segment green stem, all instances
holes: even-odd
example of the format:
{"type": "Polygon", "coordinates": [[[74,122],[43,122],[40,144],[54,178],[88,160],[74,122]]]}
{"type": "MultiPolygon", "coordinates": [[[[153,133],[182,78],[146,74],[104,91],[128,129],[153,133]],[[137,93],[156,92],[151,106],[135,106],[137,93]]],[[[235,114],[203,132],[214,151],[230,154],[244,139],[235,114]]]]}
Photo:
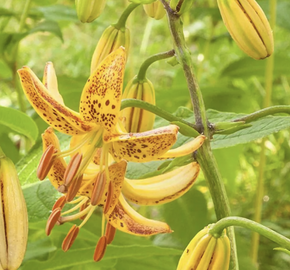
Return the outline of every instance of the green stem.
{"type": "MultiPolygon", "coordinates": [[[[192,103],[195,117],[195,124],[199,133],[203,132],[206,137],[208,138],[200,148],[197,153],[197,159],[200,165],[207,183],[208,181],[209,188],[214,205],[217,218],[219,219],[230,215],[230,208],[224,184],[211,149],[209,140],[211,136],[206,116],[206,112],[201,92],[195,78],[190,54],[186,45],[183,30],[182,22],[179,16],[174,13],[166,1],[160,0],[163,4],[167,12],[168,21],[175,47],[175,51],[180,64],[182,67],[184,72],[192,103]]],[[[236,246],[234,232],[233,228],[229,228],[228,232],[231,243],[231,269],[238,270],[238,262],[236,250],[236,246]]]]}
{"type": "Polygon", "coordinates": [[[26,18],[27,18],[31,3],[32,0],[26,0],[25,2],[23,11],[21,15],[19,26],[18,32],[22,32],[25,26],[25,22],[26,18]]]}
{"type": "Polygon", "coordinates": [[[246,228],[258,233],[266,237],[281,246],[289,250],[290,250],[290,239],[289,239],[278,233],[272,230],[267,227],[260,224],[254,221],[245,218],[232,216],[232,217],[223,218],[216,223],[210,228],[209,233],[213,235],[221,235],[223,230],[228,227],[231,226],[237,226],[246,228]]]}
{"type": "Polygon", "coordinates": [[[114,25],[116,29],[121,30],[125,28],[126,26],[126,22],[128,18],[128,17],[134,9],[140,5],[141,4],[131,3],[125,10],[120,17],[117,23],[114,25]]]}
{"type": "Polygon", "coordinates": [[[193,133],[195,133],[195,137],[200,135],[195,129],[195,125],[192,124],[184,120],[183,119],[173,115],[154,105],[144,101],[135,99],[123,99],[121,103],[121,107],[120,111],[128,107],[135,107],[139,108],[144,109],[153,113],[170,122],[180,122],[190,127],[191,128],[193,133]]]}
{"type": "Polygon", "coordinates": [[[245,121],[245,123],[249,123],[253,121],[257,120],[266,116],[267,116],[279,113],[283,113],[290,114],[290,106],[288,105],[276,105],[278,106],[273,106],[260,110],[248,115],[233,120],[233,122],[245,121]]]}
{"type": "MultiPolygon", "coordinates": [[[[262,216],[262,208],[264,192],[264,173],[266,165],[265,146],[266,139],[264,138],[261,143],[261,149],[259,165],[259,173],[256,191],[255,205],[254,218],[253,216],[254,221],[260,223],[262,216]]],[[[274,58],[274,54],[268,58],[266,63],[265,82],[265,91],[266,93],[264,98],[263,107],[270,107],[271,103],[273,80],[274,58]]],[[[251,252],[250,252],[253,263],[258,266],[259,237],[259,234],[253,233],[252,237],[251,252]]],[[[276,0],[270,0],[270,18],[271,16],[270,24],[273,30],[276,20],[276,0]]]]}
{"type": "Polygon", "coordinates": [[[157,54],[154,55],[145,60],[142,64],[137,75],[136,80],[139,81],[144,81],[144,80],[146,77],[146,73],[149,66],[153,63],[157,61],[165,59],[170,58],[173,56],[174,56],[175,52],[174,50],[169,50],[171,51],[164,52],[157,54]]]}

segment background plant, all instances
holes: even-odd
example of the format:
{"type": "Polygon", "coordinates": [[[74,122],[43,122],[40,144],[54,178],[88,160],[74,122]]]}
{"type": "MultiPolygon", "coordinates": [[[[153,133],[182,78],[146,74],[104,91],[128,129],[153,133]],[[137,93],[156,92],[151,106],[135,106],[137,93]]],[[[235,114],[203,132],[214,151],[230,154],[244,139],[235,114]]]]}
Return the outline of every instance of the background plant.
{"type": "MultiPolygon", "coordinates": [[[[23,65],[28,65],[41,77],[45,62],[52,61],[57,71],[60,91],[69,107],[77,109],[82,87],[90,71],[90,60],[97,42],[105,28],[117,21],[129,1],[109,1],[102,15],[92,24],[82,24],[77,18],[73,1],[24,1],[15,0],[6,2],[0,9],[0,51],[1,55],[0,66],[0,134],[2,150],[15,162],[23,158],[17,165],[28,207],[30,226],[28,249],[22,269],[86,269],[99,268],[124,269],[137,264],[144,269],[175,269],[182,251],[194,234],[209,223],[217,221],[207,184],[201,175],[193,188],[181,199],[152,210],[148,208],[138,209],[150,216],[158,215],[169,223],[174,231],[172,235],[162,235],[149,239],[138,239],[118,232],[113,246],[109,247],[105,259],[97,264],[93,263],[90,254],[100,233],[99,222],[91,221],[79,236],[70,252],[64,254],[58,247],[71,225],[58,227],[52,237],[46,237],[44,232],[45,222],[54,201],[58,196],[47,181],[39,183],[34,171],[41,155],[40,135],[46,127],[21,95],[14,72],[23,65]]],[[[209,118],[217,122],[240,117],[237,113],[250,113],[262,108],[265,91],[265,61],[255,61],[245,56],[233,42],[222,23],[215,1],[196,0],[190,12],[183,17],[186,40],[190,50],[199,84],[203,95],[209,118]]],[[[255,196],[262,136],[267,136],[265,140],[265,153],[267,161],[265,168],[265,189],[262,210],[262,223],[289,237],[289,161],[290,149],[288,140],[290,120],[288,116],[274,116],[281,118],[261,119],[252,127],[231,135],[220,135],[211,144],[228,193],[232,214],[249,218],[253,217],[255,196]]],[[[148,18],[140,5],[130,16],[127,24],[133,37],[125,78],[125,85],[137,72],[142,62],[151,55],[173,47],[165,17],[158,21],[148,18]]],[[[156,90],[156,105],[165,110],[192,121],[188,91],[180,65],[173,67],[164,61],[160,61],[151,66],[147,73],[156,90]]],[[[272,105],[288,105],[290,101],[289,73],[289,39],[290,23],[288,17],[290,5],[287,1],[278,1],[277,6],[277,20],[275,28],[275,56],[272,105]]],[[[260,269],[287,269],[290,259],[286,254],[272,250],[276,245],[261,236],[259,260],[260,269]]],[[[251,235],[249,231],[237,229],[238,252],[241,269],[256,269],[249,256],[251,235]]],[[[162,162],[155,162],[151,164],[129,164],[128,176],[140,177],[157,169],[162,162]]],[[[258,1],[268,15],[269,0],[258,1]]],[[[168,123],[158,118],[155,127],[168,123]]],[[[64,147],[67,140],[64,135],[61,139],[64,147]]],[[[180,145],[186,138],[181,136],[178,141],[180,145]]],[[[94,220],[101,219],[96,213],[94,220]]]]}

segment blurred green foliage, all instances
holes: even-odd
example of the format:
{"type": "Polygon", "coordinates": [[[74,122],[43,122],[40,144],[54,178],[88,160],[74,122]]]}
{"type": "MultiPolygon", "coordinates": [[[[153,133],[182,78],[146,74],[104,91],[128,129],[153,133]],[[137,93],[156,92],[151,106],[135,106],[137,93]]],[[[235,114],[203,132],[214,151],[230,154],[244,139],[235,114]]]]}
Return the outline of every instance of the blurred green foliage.
{"type": "MultiPolygon", "coordinates": [[[[90,71],[90,60],[97,42],[105,28],[116,22],[129,1],[108,1],[104,13],[92,24],[83,24],[77,20],[73,0],[33,0],[22,32],[18,28],[25,1],[11,0],[1,4],[0,13],[0,144],[6,154],[15,162],[19,161],[18,168],[29,212],[30,230],[27,254],[21,269],[133,269],[137,263],[140,269],[175,269],[180,255],[194,234],[204,226],[216,220],[207,184],[201,175],[191,191],[178,200],[162,206],[141,209],[148,217],[153,216],[167,221],[175,232],[170,235],[161,235],[148,239],[135,237],[118,232],[117,236],[102,262],[94,264],[92,257],[94,248],[101,231],[101,214],[97,213],[82,230],[71,250],[64,254],[59,247],[71,224],[56,227],[50,237],[44,236],[45,221],[54,202],[59,195],[51,186],[48,181],[38,182],[35,172],[41,153],[40,135],[47,126],[25,100],[26,114],[20,112],[16,89],[20,87],[15,71],[23,65],[29,66],[41,78],[46,61],[53,61],[58,76],[60,93],[68,107],[77,110],[82,89],[90,71]]],[[[261,109],[264,95],[265,61],[255,61],[245,56],[232,40],[223,24],[215,1],[195,0],[191,11],[183,15],[185,34],[195,67],[196,74],[210,118],[217,121],[223,118],[232,119],[238,113],[246,114],[261,109]]],[[[289,117],[276,116],[278,118],[261,120],[266,132],[261,135],[262,126],[257,124],[252,127],[231,135],[216,135],[213,140],[214,152],[228,192],[233,215],[252,218],[253,213],[258,170],[261,137],[267,136],[266,145],[267,165],[265,175],[265,193],[262,213],[263,223],[290,238],[290,175],[289,117]],[[256,138],[245,139],[249,131],[255,130],[259,133],[256,138]],[[228,140],[235,136],[234,144],[228,140]]],[[[172,49],[172,43],[166,19],[158,21],[148,18],[140,5],[130,16],[128,24],[133,38],[125,76],[125,83],[133,77],[144,60],[153,54],[172,49]]],[[[290,105],[290,39],[289,0],[280,0],[277,7],[277,24],[274,30],[275,38],[275,63],[272,105],[290,105]]],[[[155,86],[157,105],[170,112],[176,112],[179,106],[191,107],[187,88],[183,73],[179,65],[173,67],[164,60],[153,64],[148,71],[148,76],[155,86]]],[[[272,251],[276,245],[261,237],[259,257],[260,270],[276,270],[289,269],[290,257],[279,251],[272,251]]],[[[251,232],[238,228],[237,233],[240,269],[256,269],[249,259],[251,232]]],[[[142,165],[129,164],[127,175],[141,176],[157,170],[162,162],[142,165]]],[[[269,0],[259,0],[260,4],[267,14],[269,0]]],[[[69,144],[65,136],[61,140],[63,149],[69,144]]],[[[180,136],[178,143],[183,143],[187,139],[180,136]]],[[[155,126],[160,126],[164,121],[158,119],[155,126]]],[[[192,115],[182,116],[192,120],[192,115]]]]}

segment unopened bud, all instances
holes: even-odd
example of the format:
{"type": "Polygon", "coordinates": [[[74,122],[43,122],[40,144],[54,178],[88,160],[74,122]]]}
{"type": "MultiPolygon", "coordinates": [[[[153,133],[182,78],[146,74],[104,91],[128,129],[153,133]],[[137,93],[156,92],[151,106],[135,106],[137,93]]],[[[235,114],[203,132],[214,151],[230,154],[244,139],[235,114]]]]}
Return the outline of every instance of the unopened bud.
{"type": "Polygon", "coordinates": [[[76,6],[77,14],[80,21],[84,23],[89,23],[93,21],[98,17],[99,17],[102,12],[104,9],[106,2],[106,0],[76,0],[75,2],[76,6]]]}
{"type": "Polygon", "coordinates": [[[4,156],[0,148],[0,269],[14,270],[18,269],[22,262],[26,249],[28,233],[28,219],[26,205],[15,167],[11,160],[4,156]]]}
{"type": "Polygon", "coordinates": [[[116,28],[116,27],[112,25],[107,28],[103,33],[94,51],[91,63],[91,74],[95,70],[100,63],[112,52],[121,47],[121,46],[125,48],[126,56],[128,56],[129,49],[130,43],[130,33],[128,28],[120,29],[120,30],[116,28]]]}
{"type": "Polygon", "coordinates": [[[191,241],[184,251],[179,261],[178,265],[177,270],[190,270],[205,269],[228,270],[229,266],[230,254],[230,243],[225,230],[222,235],[217,238],[209,233],[210,225],[199,232],[191,241]]]}
{"type": "MultiPolygon", "coordinates": [[[[155,114],[145,110],[139,108],[132,107],[124,109],[121,113],[121,116],[125,118],[125,129],[129,132],[138,133],[150,130],[152,129],[154,124],[155,118],[155,114]]],[[[142,81],[136,80],[135,76],[127,85],[124,92],[122,96],[123,99],[138,99],[149,103],[155,105],[155,91],[152,83],[147,78],[142,81]]]]}
{"type": "Polygon", "coordinates": [[[224,22],[228,30],[232,37],[240,48],[247,54],[251,57],[255,59],[263,59],[270,56],[273,52],[274,48],[273,36],[271,28],[269,23],[262,9],[255,0],[241,0],[237,1],[233,0],[218,0],[218,5],[224,22]]]}
{"type": "Polygon", "coordinates": [[[148,16],[157,20],[159,20],[163,18],[166,12],[161,1],[160,2],[159,0],[152,3],[143,5],[143,7],[145,11],[148,16]]]}

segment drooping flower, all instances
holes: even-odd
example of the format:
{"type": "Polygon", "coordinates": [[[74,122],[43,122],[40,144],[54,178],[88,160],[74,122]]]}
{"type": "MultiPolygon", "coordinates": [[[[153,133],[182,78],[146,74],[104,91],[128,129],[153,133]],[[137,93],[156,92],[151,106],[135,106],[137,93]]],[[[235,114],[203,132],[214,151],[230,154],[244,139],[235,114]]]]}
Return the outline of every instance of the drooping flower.
{"type": "MultiPolygon", "coordinates": [[[[143,192],[133,187],[137,183],[127,181],[125,176],[127,161],[144,162],[191,153],[199,147],[205,138],[202,136],[179,149],[169,150],[176,141],[178,130],[178,126],[172,125],[141,133],[127,133],[118,117],[120,108],[125,61],[125,48],[120,48],[108,56],[91,75],[84,88],[81,97],[79,113],[67,108],[57,90],[57,81],[52,64],[48,63],[45,68],[43,84],[28,67],[24,67],[18,71],[20,76],[23,89],[31,104],[38,113],[50,126],[42,136],[44,152],[38,170],[38,177],[43,180],[47,174],[54,187],[64,194],[55,204],[48,220],[46,231],[48,235],[54,225],[81,218],[83,222],[78,226],[73,226],[62,244],[65,251],[69,249],[81,228],[86,222],[98,206],[103,206],[103,212],[108,222],[106,231],[101,238],[96,248],[94,257],[96,261],[100,259],[106,246],[113,238],[115,228],[130,233],[140,235],[152,235],[157,233],[172,232],[166,223],[147,219],[138,214],[126,201],[121,193],[125,178],[127,182],[127,193],[133,195],[133,199],[143,192]],[[69,150],[61,151],[58,140],[53,132],[53,128],[61,132],[72,136],[69,150]],[[66,202],[77,205],[66,212],[61,211],[66,202]],[[64,159],[65,155],[72,157],[67,165],[64,159]],[[77,209],[79,213],[74,213],[77,209]]],[[[164,201],[168,201],[179,196],[190,188],[197,176],[199,169],[198,163],[193,163],[190,168],[191,173],[184,178],[189,182],[179,190],[173,190],[173,194],[163,197],[164,201]]],[[[149,204],[160,203],[154,196],[146,200],[149,204]]],[[[158,178],[151,179],[152,183],[162,181],[158,178]]],[[[174,185],[173,179],[170,185],[174,185]]],[[[154,194],[159,194],[155,190],[154,194]]]]}

